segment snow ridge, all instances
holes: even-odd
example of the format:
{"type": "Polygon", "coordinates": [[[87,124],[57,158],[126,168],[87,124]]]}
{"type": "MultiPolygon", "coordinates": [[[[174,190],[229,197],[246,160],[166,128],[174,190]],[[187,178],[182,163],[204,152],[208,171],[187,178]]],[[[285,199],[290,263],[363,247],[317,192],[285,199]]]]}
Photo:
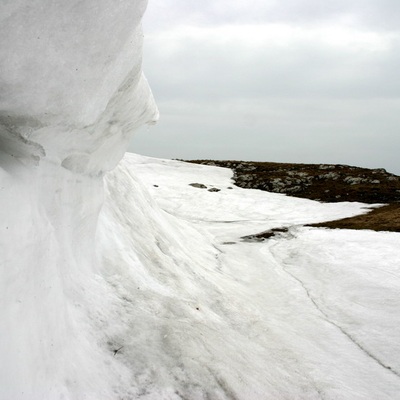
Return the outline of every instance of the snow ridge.
{"type": "Polygon", "coordinates": [[[150,90],[141,70],[142,40],[141,21],[147,2],[124,0],[112,3],[105,0],[19,0],[2,4],[0,17],[0,218],[2,231],[0,238],[1,266],[0,299],[1,305],[0,332],[1,339],[0,397],[6,399],[118,399],[118,387],[125,387],[130,375],[108,349],[106,341],[97,331],[100,318],[107,318],[98,308],[109,309],[112,300],[105,289],[96,252],[95,239],[99,215],[104,198],[103,175],[119,163],[136,128],[157,119],[158,113],[150,90]]]}

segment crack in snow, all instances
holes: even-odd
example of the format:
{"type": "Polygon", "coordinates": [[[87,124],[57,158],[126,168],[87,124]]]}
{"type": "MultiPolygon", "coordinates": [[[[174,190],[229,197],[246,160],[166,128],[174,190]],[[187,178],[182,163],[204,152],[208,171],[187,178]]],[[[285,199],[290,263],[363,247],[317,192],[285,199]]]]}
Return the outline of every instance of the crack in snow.
{"type": "Polygon", "coordinates": [[[338,329],[354,344],[365,354],[372,359],[381,366],[393,374],[400,378],[400,373],[395,370],[391,367],[387,365],[377,357],[369,351],[341,326],[332,320],[330,318],[326,312],[324,312],[310,293],[309,289],[305,286],[304,282],[285,268],[284,263],[280,263],[275,259],[285,273],[291,277],[295,280],[301,285],[310,301],[312,302],[315,307],[323,316],[325,321],[334,326],[338,329]]]}

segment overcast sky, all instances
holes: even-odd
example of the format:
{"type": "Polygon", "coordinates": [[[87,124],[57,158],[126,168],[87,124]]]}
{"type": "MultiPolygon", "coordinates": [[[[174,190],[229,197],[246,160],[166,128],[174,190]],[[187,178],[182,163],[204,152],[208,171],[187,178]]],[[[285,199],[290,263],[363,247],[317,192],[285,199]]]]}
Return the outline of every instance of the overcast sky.
{"type": "Polygon", "coordinates": [[[162,115],[157,126],[139,131],[131,144],[130,151],[157,157],[193,159],[197,158],[316,163],[338,163],[369,167],[381,167],[400,175],[399,151],[400,147],[400,0],[150,0],[144,22],[145,46],[143,67],[162,115]]]}

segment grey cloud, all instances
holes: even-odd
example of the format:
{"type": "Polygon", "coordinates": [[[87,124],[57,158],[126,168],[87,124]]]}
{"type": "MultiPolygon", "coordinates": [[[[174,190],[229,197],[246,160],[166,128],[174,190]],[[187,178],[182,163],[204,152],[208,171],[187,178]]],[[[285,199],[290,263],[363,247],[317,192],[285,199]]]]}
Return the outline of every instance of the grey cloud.
{"type": "Polygon", "coordinates": [[[234,103],[217,106],[213,103],[203,107],[185,102],[161,102],[159,105],[162,117],[158,126],[137,134],[129,150],[158,157],[169,158],[184,158],[235,159],[286,162],[337,163],[355,165],[373,168],[384,167],[390,171],[400,174],[398,162],[398,149],[400,145],[400,137],[397,133],[399,119],[396,111],[400,105],[400,100],[389,100],[380,102],[356,100],[344,102],[336,100],[296,100],[284,98],[264,100],[256,106],[252,103],[234,103]]]}
{"type": "MultiPolygon", "coordinates": [[[[173,2],[183,8],[176,11],[168,0],[163,0],[158,13],[153,21],[153,29],[145,39],[144,70],[152,88],[160,110],[161,118],[158,126],[137,135],[131,146],[132,151],[159,157],[174,158],[202,158],[262,160],[288,162],[313,162],[340,163],[371,167],[383,167],[400,175],[398,160],[400,113],[400,82],[397,77],[400,66],[400,35],[394,36],[394,22],[400,5],[391,1],[359,0],[321,2],[316,0],[253,1],[228,3],[221,0],[198,2],[192,10],[192,1],[173,2]],[[196,35],[167,36],[173,24],[202,25],[208,29],[227,23],[258,23],[257,20],[280,21],[307,30],[308,24],[333,23],[344,16],[351,16],[362,32],[372,29],[373,36],[390,33],[391,39],[382,46],[354,46],[330,45],[309,35],[291,40],[283,46],[260,40],[255,44],[250,41],[221,40],[217,37],[196,35]],[[266,9],[256,8],[261,2],[266,9]],[[387,16],[390,23],[382,24],[387,16]]],[[[153,10],[157,3],[153,1],[153,10]]]]}
{"type": "Polygon", "coordinates": [[[275,21],[304,24],[315,23],[328,23],[347,19],[347,23],[358,25],[365,28],[384,30],[399,30],[400,8],[400,3],[395,0],[332,0],[328,1],[312,0],[286,0],[278,3],[277,6],[267,12],[264,16],[268,21],[275,21]]]}
{"type": "Polygon", "coordinates": [[[377,51],[340,49],[342,48],[328,48],[320,44],[312,43],[299,43],[283,48],[265,46],[250,50],[235,43],[221,44],[184,39],[173,53],[160,55],[155,49],[162,44],[157,42],[154,48],[145,55],[145,69],[157,96],[162,100],[166,98],[181,98],[189,97],[207,101],[228,98],[253,98],[277,96],[304,97],[328,97],[351,98],[380,97],[395,97],[400,95],[400,81],[396,78],[400,65],[400,47],[398,42],[392,49],[377,51]],[[157,67],[163,65],[162,70],[157,67]]]}
{"type": "Polygon", "coordinates": [[[324,24],[336,21],[340,19],[350,24],[358,25],[365,28],[381,30],[399,30],[400,10],[400,2],[396,0],[285,0],[276,1],[272,0],[239,0],[233,1],[219,0],[158,0],[151,0],[149,7],[156,18],[147,22],[150,30],[163,29],[168,26],[184,23],[189,24],[212,25],[224,23],[236,24],[251,23],[261,24],[275,22],[303,25],[312,24],[324,24]]]}

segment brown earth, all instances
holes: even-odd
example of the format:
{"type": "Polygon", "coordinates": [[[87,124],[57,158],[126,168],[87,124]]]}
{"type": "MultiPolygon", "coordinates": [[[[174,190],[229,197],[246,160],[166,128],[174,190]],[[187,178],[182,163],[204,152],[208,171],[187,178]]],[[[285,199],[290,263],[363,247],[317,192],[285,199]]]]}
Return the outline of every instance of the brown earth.
{"type": "Polygon", "coordinates": [[[340,202],[347,201],[374,204],[390,204],[383,207],[375,208],[368,214],[340,220],[313,225],[321,227],[351,229],[367,229],[400,232],[400,177],[390,173],[383,169],[368,169],[345,165],[280,163],[236,161],[228,160],[221,161],[215,160],[191,160],[187,162],[231,168],[233,172],[235,185],[244,188],[257,189],[325,202],[340,202]]]}
{"type": "Polygon", "coordinates": [[[325,227],[333,229],[368,229],[378,231],[385,231],[400,232],[400,203],[395,203],[377,208],[366,214],[344,219],[333,221],[309,225],[316,227],[325,227]]]}

